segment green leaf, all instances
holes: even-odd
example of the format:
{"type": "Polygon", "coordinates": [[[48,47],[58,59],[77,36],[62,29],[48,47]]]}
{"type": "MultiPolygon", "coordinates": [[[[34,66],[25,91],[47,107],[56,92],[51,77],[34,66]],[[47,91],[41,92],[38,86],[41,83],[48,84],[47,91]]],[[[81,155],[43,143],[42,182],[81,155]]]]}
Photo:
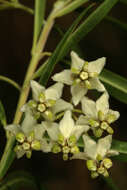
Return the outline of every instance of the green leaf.
{"type": "Polygon", "coordinates": [[[55,17],[60,17],[64,15],[68,14],[73,11],[79,7],[83,4],[89,1],[87,0],[76,0],[74,1],[68,5],[58,12],[56,13],[55,17]]]}
{"type": "Polygon", "coordinates": [[[102,80],[108,91],[111,95],[122,102],[126,103],[127,105],[127,79],[126,79],[123,77],[119,76],[119,75],[105,69],[103,70],[105,71],[102,71],[99,77],[100,77],[100,80],[102,80]]]}
{"type": "Polygon", "coordinates": [[[83,17],[93,5],[90,5],[89,7],[84,10],[74,22],[65,34],[64,36],[58,45],[56,49],[52,55],[49,59],[49,60],[45,67],[43,68],[39,82],[44,85],[47,83],[48,79],[50,76],[53,70],[56,63],[58,63],[61,57],[59,55],[61,51],[62,48],[63,50],[64,45],[69,37],[76,27],[83,17]]]}
{"type": "Polygon", "coordinates": [[[41,29],[44,21],[45,9],[46,0],[35,0],[35,8],[34,23],[34,30],[33,41],[33,45],[32,49],[34,52],[34,49],[36,45],[41,29]]]}
{"type": "Polygon", "coordinates": [[[7,124],[5,111],[4,107],[1,101],[0,102],[0,120],[3,126],[6,126],[7,124]]]}
{"type": "Polygon", "coordinates": [[[124,154],[122,153],[116,156],[113,156],[113,160],[117,160],[121,162],[127,162],[127,154],[124,154]]]}
{"type": "Polygon", "coordinates": [[[0,190],[17,190],[22,187],[25,187],[35,189],[37,190],[37,185],[36,185],[34,177],[29,173],[24,171],[16,171],[18,172],[14,172],[10,174],[5,178],[0,185],[0,190]]]}
{"type": "Polygon", "coordinates": [[[68,39],[64,45],[64,46],[61,51],[60,54],[61,58],[62,58],[66,55],[73,45],[77,43],[91,31],[95,28],[96,25],[100,23],[103,19],[109,12],[112,8],[118,1],[118,0],[106,0],[92,13],[91,14],[77,29],[68,39]]]}
{"type": "Polygon", "coordinates": [[[119,151],[121,153],[127,154],[127,142],[115,140],[113,140],[112,145],[112,149],[119,151]]]}

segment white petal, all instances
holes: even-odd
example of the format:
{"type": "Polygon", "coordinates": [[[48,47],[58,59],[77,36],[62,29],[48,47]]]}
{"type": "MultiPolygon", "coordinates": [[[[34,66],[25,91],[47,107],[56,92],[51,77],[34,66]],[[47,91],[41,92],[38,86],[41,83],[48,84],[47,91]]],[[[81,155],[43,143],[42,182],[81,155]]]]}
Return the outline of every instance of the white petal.
{"type": "Polygon", "coordinates": [[[110,149],[107,154],[110,158],[110,156],[115,156],[119,155],[119,152],[115,150],[111,149],[110,149]]]}
{"type": "Polygon", "coordinates": [[[104,86],[99,80],[98,78],[92,78],[89,80],[91,85],[91,89],[96,89],[98,91],[102,92],[106,90],[104,86]]]}
{"type": "Polygon", "coordinates": [[[67,102],[62,99],[60,99],[56,101],[56,103],[52,108],[52,112],[55,114],[62,111],[68,110],[72,110],[73,109],[73,105],[67,102]]]}
{"type": "Polygon", "coordinates": [[[80,115],[77,121],[76,120],[76,125],[88,125],[89,124],[89,120],[90,118],[83,115],[80,115]]]}
{"type": "Polygon", "coordinates": [[[35,81],[33,80],[31,80],[30,83],[32,90],[33,99],[36,101],[38,101],[38,98],[41,92],[42,93],[45,89],[45,88],[35,81]]]}
{"type": "Polygon", "coordinates": [[[109,135],[105,137],[100,139],[99,140],[97,144],[97,153],[103,157],[105,157],[105,156],[109,150],[111,146],[112,140],[112,135],[109,135]]]}
{"type": "Polygon", "coordinates": [[[84,97],[81,102],[82,106],[82,107],[83,112],[87,117],[95,119],[97,118],[97,114],[96,103],[92,100],[86,97],[84,97]]]}
{"type": "Polygon", "coordinates": [[[35,139],[40,140],[42,140],[44,133],[46,129],[44,128],[42,124],[39,124],[35,126],[34,129],[35,139]]]}
{"type": "Polygon", "coordinates": [[[72,85],[73,81],[72,77],[71,76],[72,72],[71,74],[71,70],[65,70],[61,72],[54,75],[52,78],[54,81],[60,82],[68,85],[72,85]]]}
{"type": "Polygon", "coordinates": [[[28,135],[33,129],[36,124],[36,121],[32,115],[28,110],[26,113],[25,111],[25,117],[21,125],[21,128],[24,133],[24,134],[28,135]]]}
{"type": "Polygon", "coordinates": [[[109,110],[109,104],[108,99],[109,101],[109,96],[107,92],[104,92],[101,96],[96,102],[96,107],[98,112],[100,110],[101,111],[105,114],[107,114],[109,110]]]}
{"type": "Polygon", "coordinates": [[[89,137],[90,136],[84,135],[83,134],[83,139],[85,146],[84,150],[85,150],[86,155],[91,159],[96,159],[97,151],[97,146],[96,142],[89,137]]]}
{"type": "Polygon", "coordinates": [[[87,160],[88,159],[87,155],[83,152],[82,152],[75,154],[70,158],[71,160],[74,159],[78,159],[87,160]]]}
{"type": "Polygon", "coordinates": [[[72,100],[75,106],[78,105],[78,104],[86,93],[87,93],[87,89],[86,89],[79,84],[71,86],[71,88],[72,100]]]}
{"type": "Polygon", "coordinates": [[[60,133],[60,131],[57,123],[49,122],[42,122],[42,124],[45,128],[49,136],[53,141],[57,141],[58,137],[58,136],[60,133]]]}
{"type": "Polygon", "coordinates": [[[50,143],[46,143],[48,142],[44,140],[42,141],[41,142],[41,149],[42,151],[48,153],[46,152],[51,152],[51,150],[53,145],[50,141],[50,143]]]}
{"type": "Polygon", "coordinates": [[[15,135],[19,132],[21,131],[20,125],[11,124],[6,126],[5,125],[5,130],[9,131],[14,135],[15,135]]]}
{"type": "Polygon", "coordinates": [[[103,57],[101,58],[100,58],[94,61],[90,62],[89,61],[88,67],[88,71],[91,72],[97,72],[99,74],[103,68],[105,64],[106,60],[106,59],[107,58],[103,57]]]}
{"type": "Polygon", "coordinates": [[[85,61],[78,56],[73,50],[71,53],[71,58],[72,62],[71,69],[73,69],[73,68],[79,71],[81,71],[82,68],[85,62],[85,61]]]}
{"type": "Polygon", "coordinates": [[[22,150],[16,152],[16,155],[18,159],[22,157],[23,157],[23,156],[26,152],[26,151],[22,149],[22,150]]]}
{"type": "Polygon", "coordinates": [[[82,134],[83,132],[87,132],[89,130],[89,126],[87,125],[75,125],[74,129],[73,127],[72,135],[75,135],[76,139],[78,140],[82,134]]]}
{"type": "Polygon", "coordinates": [[[63,88],[63,84],[61,83],[57,83],[53,85],[52,86],[45,90],[45,94],[47,101],[49,99],[56,100],[60,98],[62,94],[63,88]]]}
{"type": "Polygon", "coordinates": [[[120,116],[120,113],[117,111],[116,111],[109,109],[108,114],[111,114],[115,116],[115,120],[113,122],[117,120],[120,116]]]}
{"type": "Polygon", "coordinates": [[[68,139],[70,136],[73,130],[74,126],[74,122],[72,118],[71,113],[70,111],[66,111],[62,120],[61,119],[59,126],[60,124],[59,130],[60,128],[60,131],[65,138],[68,139]]]}

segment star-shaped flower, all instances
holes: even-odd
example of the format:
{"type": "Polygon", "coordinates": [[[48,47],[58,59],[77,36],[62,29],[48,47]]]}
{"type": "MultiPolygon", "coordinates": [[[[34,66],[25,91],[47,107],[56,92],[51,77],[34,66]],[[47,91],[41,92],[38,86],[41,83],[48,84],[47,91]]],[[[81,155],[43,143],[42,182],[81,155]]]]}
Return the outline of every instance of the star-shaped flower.
{"type": "Polygon", "coordinates": [[[31,86],[32,90],[33,99],[28,102],[27,104],[23,106],[21,110],[24,111],[25,111],[28,109],[30,109],[31,110],[33,114],[36,119],[40,119],[44,118],[48,120],[53,120],[56,113],[63,111],[67,109],[71,109],[74,107],[69,103],[60,98],[62,94],[63,88],[63,84],[61,83],[57,83],[53,85],[46,89],[45,88],[45,87],[40,85],[40,84],[35,81],[32,80],[31,82],[31,86]]]}
{"type": "Polygon", "coordinates": [[[87,93],[88,89],[95,89],[101,92],[106,90],[103,84],[99,81],[98,76],[103,68],[105,64],[105,57],[100,58],[94,61],[90,62],[85,61],[79,57],[76,53],[72,51],[71,53],[71,57],[72,61],[71,68],[70,70],[65,70],[53,76],[53,80],[56,81],[61,82],[68,85],[71,85],[71,88],[72,100],[75,106],[76,105],[77,105],[86,93],[87,93]]]}
{"type": "Polygon", "coordinates": [[[81,152],[73,156],[72,159],[81,159],[86,160],[86,163],[87,167],[91,172],[91,177],[94,178],[95,178],[100,174],[106,177],[110,176],[109,175],[107,170],[112,167],[112,163],[111,159],[108,158],[111,156],[118,155],[119,153],[118,151],[111,149],[112,137],[112,135],[109,135],[105,137],[98,140],[98,142],[96,142],[88,136],[87,135],[83,135],[84,147],[84,152],[81,152]]]}
{"type": "Polygon", "coordinates": [[[28,159],[29,158],[30,158],[32,154],[32,150],[47,152],[50,152],[51,150],[51,145],[49,142],[48,144],[45,138],[44,139],[44,134],[45,130],[41,124],[37,124],[36,120],[34,118],[29,111],[25,112],[25,117],[21,125],[22,126],[18,125],[12,124],[5,127],[6,130],[11,132],[16,138],[17,145],[15,146],[14,151],[16,152],[17,158],[21,158],[25,153],[28,159]]]}
{"type": "Polygon", "coordinates": [[[86,97],[83,98],[81,102],[82,106],[83,114],[84,112],[85,116],[80,116],[80,120],[82,120],[82,123],[86,124],[84,125],[89,125],[93,132],[96,137],[100,137],[102,135],[103,131],[107,131],[109,134],[113,134],[113,130],[110,125],[119,118],[120,115],[118,111],[114,111],[110,109],[109,108],[109,104],[108,99],[109,101],[109,96],[107,92],[104,92],[99,99],[95,102],[92,100],[86,97]]]}
{"type": "Polygon", "coordinates": [[[68,154],[75,154],[79,152],[79,149],[76,143],[77,143],[78,140],[82,133],[87,131],[89,127],[84,125],[79,125],[78,122],[75,123],[71,115],[71,111],[66,111],[63,118],[62,119],[59,124],[54,122],[51,123],[47,122],[42,122],[42,123],[45,127],[49,136],[53,143],[54,144],[52,148],[52,152],[55,153],[63,152],[63,159],[66,160],[68,159],[68,154]]]}

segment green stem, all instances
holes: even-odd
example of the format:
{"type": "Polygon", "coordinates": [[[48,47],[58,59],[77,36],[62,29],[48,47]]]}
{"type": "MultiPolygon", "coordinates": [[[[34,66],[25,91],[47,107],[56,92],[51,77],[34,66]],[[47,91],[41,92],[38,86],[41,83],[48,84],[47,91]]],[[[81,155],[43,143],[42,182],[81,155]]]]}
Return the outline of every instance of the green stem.
{"type": "Polygon", "coordinates": [[[9,78],[4,76],[0,75],[0,80],[4,81],[10,84],[20,91],[21,89],[21,88],[16,82],[9,78]]]}
{"type": "MultiPolygon", "coordinates": [[[[13,123],[16,124],[20,123],[21,117],[22,117],[22,113],[20,110],[21,108],[25,103],[27,99],[29,93],[30,87],[30,85],[29,84],[35,71],[37,66],[40,59],[40,55],[44,48],[49,34],[54,22],[53,16],[52,18],[50,15],[44,27],[41,35],[39,40],[37,48],[35,50],[36,53],[33,52],[32,56],[24,81],[21,93],[19,99],[15,115],[13,123]]],[[[13,146],[15,142],[15,138],[14,136],[10,136],[7,142],[7,144],[0,163],[0,179],[2,179],[6,173],[8,168],[8,167],[5,166],[10,164],[10,158],[13,153],[13,146]]]]}

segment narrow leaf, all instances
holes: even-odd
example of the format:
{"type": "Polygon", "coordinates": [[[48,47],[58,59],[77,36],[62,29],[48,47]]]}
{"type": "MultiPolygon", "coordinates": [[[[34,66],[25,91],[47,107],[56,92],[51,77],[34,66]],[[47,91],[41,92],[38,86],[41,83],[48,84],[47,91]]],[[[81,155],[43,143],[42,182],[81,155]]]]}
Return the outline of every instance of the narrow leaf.
{"type": "Polygon", "coordinates": [[[5,110],[3,105],[1,101],[0,102],[0,121],[4,127],[5,126],[6,126],[7,123],[6,118],[5,110]]]}
{"type": "Polygon", "coordinates": [[[119,75],[105,69],[104,68],[104,72],[103,70],[100,76],[100,80],[102,80],[108,91],[111,95],[122,102],[126,103],[127,105],[127,79],[126,79],[123,77],[119,76],[119,75]]]}

